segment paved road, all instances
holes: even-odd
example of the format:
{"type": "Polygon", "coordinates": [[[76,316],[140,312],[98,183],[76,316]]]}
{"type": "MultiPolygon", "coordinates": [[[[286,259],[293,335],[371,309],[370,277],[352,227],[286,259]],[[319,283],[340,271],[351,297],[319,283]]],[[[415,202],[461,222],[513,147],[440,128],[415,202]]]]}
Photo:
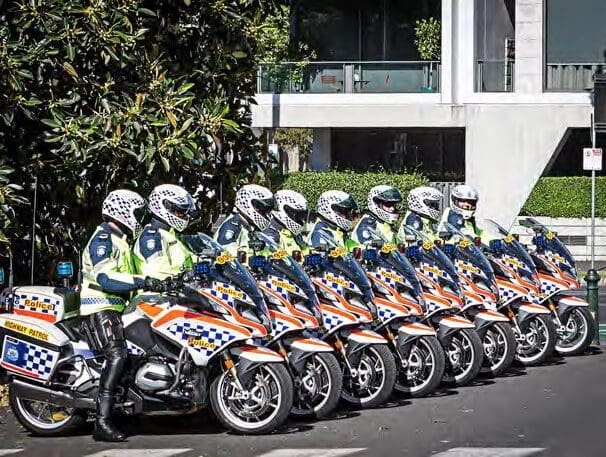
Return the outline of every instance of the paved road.
{"type": "Polygon", "coordinates": [[[0,410],[0,450],[0,455],[29,456],[83,456],[134,457],[145,456],[168,457],[174,455],[189,457],[201,456],[274,457],[407,456],[476,457],[501,456],[604,457],[603,425],[599,416],[600,407],[606,404],[606,390],[603,386],[606,375],[606,355],[595,349],[595,354],[555,361],[551,365],[513,372],[509,377],[492,380],[483,380],[475,386],[445,391],[434,397],[410,401],[398,399],[380,409],[358,412],[350,411],[330,420],[308,423],[290,423],[288,428],[270,436],[244,437],[227,434],[208,417],[132,419],[124,425],[131,436],[128,443],[117,446],[94,443],[88,435],[48,439],[31,437],[16,424],[11,412],[0,410]]]}

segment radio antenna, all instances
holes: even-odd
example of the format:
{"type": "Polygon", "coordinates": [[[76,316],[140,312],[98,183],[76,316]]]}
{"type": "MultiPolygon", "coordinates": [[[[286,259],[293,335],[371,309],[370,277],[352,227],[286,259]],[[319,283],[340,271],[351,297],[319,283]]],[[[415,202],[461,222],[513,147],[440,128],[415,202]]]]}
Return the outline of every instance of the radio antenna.
{"type": "MultiPolygon", "coordinates": [[[[30,282],[32,286],[34,282],[35,258],[35,246],[36,224],[37,201],[37,197],[38,179],[36,175],[34,178],[34,199],[33,204],[32,227],[31,252],[31,267],[30,282]]],[[[12,273],[12,267],[11,270],[12,273]]]]}

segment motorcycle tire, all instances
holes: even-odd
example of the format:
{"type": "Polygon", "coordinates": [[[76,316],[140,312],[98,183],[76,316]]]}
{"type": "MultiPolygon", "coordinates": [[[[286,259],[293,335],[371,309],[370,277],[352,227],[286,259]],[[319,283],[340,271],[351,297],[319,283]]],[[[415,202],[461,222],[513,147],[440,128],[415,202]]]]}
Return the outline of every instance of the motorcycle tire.
{"type": "Polygon", "coordinates": [[[524,342],[518,342],[517,347],[516,360],[526,366],[534,366],[541,365],[549,359],[554,351],[557,340],[557,334],[556,327],[550,316],[542,314],[538,314],[533,316],[528,324],[528,329],[532,328],[535,332],[537,327],[541,327],[545,333],[545,343],[540,351],[534,355],[530,356],[520,355],[524,348],[524,342]]]}
{"type": "MultiPolygon", "coordinates": [[[[237,389],[232,381],[229,371],[224,372],[213,380],[210,389],[210,400],[212,409],[218,419],[225,427],[238,434],[257,435],[270,433],[284,424],[287,419],[293,403],[293,385],[291,377],[284,365],[277,363],[259,364],[254,370],[261,370],[252,377],[251,382],[260,382],[258,377],[261,373],[263,381],[267,376],[272,383],[267,392],[268,382],[253,386],[265,394],[277,393],[271,397],[277,399],[278,405],[269,416],[257,422],[249,422],[238,416],[236,411],[242,403],[247,403],[246,399],[229,400],[225,397],[229,395],[226,390],[232,388],[237,389]]],[[[250,409],[244,406],[245,414],[250,414],[250,409]]],[[[252,390],[246,386],[248,392],[252,390]]]]}
{"type": "Polygon", "coordinates": [[[305,418],[322,419],[333,413],[338,404],[342,391],[343,378],[339,362],[335,355],[331,353],[317,353],[307,359],[308,363],[314,363],[314,369],[321,368],[323,373],[321,373],[321,379],[327,383],[326,391],[322,401],[318,403],[308,405],[305,407],[299,403],[301,396],[295,393],[294,403],[291,412],[291,416],[299,418],[305,418]]]}
{"type": "MultiPolygon", "coordinates": [[[[583,326],[582,333],[574,344],[570,345],[564,345],[562,340],[558,338],[555,349],[561,356],[573,356],[581,354],[587,351],[592,342],[596,329],[596,323],[594,318],[586,307],[581,307],[577,308],[574,308],[569,315],[567,322],[563,325],[568,326],[571,318],[574,319],[579,319],[583,326]]],[[[575,324],[578,330],[578,321],[575,324]]]]}
{"type": "Polygon", "coordinates": [[[409,366],[411,365],[411,357],[418,357],[415,353],[425,354],[430,357],[433,362],[433,369],[420,385],[410,386],[410,379],[413,374],[409,368],[402,367],[398,373],[398,378],[394,387],[395,390],[411,398],[418,398],[427,396],[434,392],[439,386],[442,380],[445,368],[445,354],[436,336],[428,336],[420,338],[414,342],[410,350],[408,362],[409,366]]]}
{"type": "Polygon", "coordinates": [[[484,347],[484,360],[481,373],[493,377],[498,377],[507,371],[512,365],[516,352],[516,341],[514,332],[509,323],[505,322],[496,322],[488,328],[484,337],[483,345],[484,347]],[[498,338],[504,347],[497,361],[492,363],[491,354],[487,354],[487,347],[494,344],[493,338],[498,338]]]}
{"type": "MultiPolygon", "coordinates": [[[[453,335],[451,345],[455,344],[455,340],[467,343],[469,351],[471,351],[467,368],[461,374],[452,374],[453,362],[450,355],[446,354],[446,369],[443,378],[444,383],[460,387],[465,386],[472,382],[478,375],[482,367],[484,350],[482,342],[475,329],[462,329],[453,335]]],[[[445,348],[446,353],[449,349],[445,348]]]]}
{"type": "Polygon", "coordinates": [[[29,400],[18,397],[9,386],[9,402],[11,409],[17,420],[24,428],[35,436],[46,437],[68,436],[74,433],[85,424],[88,417],[87,411],[60,407],[52,404],[29,400]],[[37,407],[37,411],[31,409],[37,407]]]}
{"type": "Polygon", "coordinates": [[[355,392],[350,392],[352,382],[351,378],[348,374],[348,368],[343,364],[343,371],[344,375],[343,384],[343,388],[341,398],[345,404],[358,408],[368,409],[377,407],[384,403],[391,395],[393,391],[396,379],[397,371],[395,360],[391,351],[386,344],[372,344],[362,350],[368,353],[367,360],[379,362],[383,369],[384,374],[379,387],[374,395],[367,397],[358,396],[355,392]]]}

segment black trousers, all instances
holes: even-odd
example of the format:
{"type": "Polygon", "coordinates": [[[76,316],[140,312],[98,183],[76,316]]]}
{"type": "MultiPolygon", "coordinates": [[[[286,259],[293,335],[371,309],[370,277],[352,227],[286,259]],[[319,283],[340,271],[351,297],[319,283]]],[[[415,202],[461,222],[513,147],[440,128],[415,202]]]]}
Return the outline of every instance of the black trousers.
{"type": "Polygon", "coordinates": [[[97,347],[103,351],[105,358],[105,363],[101,375],[99,385],[99,398],[107,400],[103,403],[110,403],[104,408],[104,411],[97,411],[102,416],[110,416],[113,405],[113,399],[123,371],[127,358],[127,352],[123,326],[121,320],[121,313],[113,310],[106,310],[90,315],[89,322],[97,347]]]}

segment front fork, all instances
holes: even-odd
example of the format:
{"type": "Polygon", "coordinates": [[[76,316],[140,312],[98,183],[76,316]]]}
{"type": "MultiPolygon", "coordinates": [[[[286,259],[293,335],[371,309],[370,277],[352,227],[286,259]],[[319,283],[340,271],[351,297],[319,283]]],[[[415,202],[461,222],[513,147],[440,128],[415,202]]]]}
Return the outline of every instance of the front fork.
{"type": "Polygon", "coordinates": [[[525,341],[525,335],[522,331],[518,323],[516,315],[510,306],[506,306],[505,313],[510,320],[510,324],[511,324],[514,330],[514,333],[518,341],[525,341]]]}
{"type": "Polygon", "coordinates": [[[357,377],[357,370],[352,367],[350,362],[344,345],[339,337],[338,333],[334,333],[334,345],[337,350],[341,355],[350,373],[353,378],[357,377]]]}

